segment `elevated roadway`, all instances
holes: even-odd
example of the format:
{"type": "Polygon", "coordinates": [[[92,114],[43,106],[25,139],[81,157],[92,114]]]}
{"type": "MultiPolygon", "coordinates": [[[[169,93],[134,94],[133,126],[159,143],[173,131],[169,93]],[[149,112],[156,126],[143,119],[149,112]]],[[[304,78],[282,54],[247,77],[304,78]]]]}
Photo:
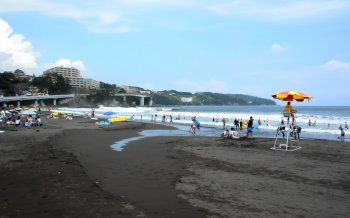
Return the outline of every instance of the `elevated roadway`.
{"type": "Polygon", "coordinates": [[[48,100],[52,99],[54,107],[57,103],[57,100],[63,99],[67,99],[74,98],[75,96],[75,94],[68,94],[66,95],[50,95],[24,96],[16,96],[4,97],[0,97],[0,105],[1,103],[4,108],[7,104],[12,103],[17,103],[17,107],[20,107],[22,101],[31,101],[38,105],[39,101],[48,100]]]}
{"type": "Polygon", "coordinates": [[[153,100],[151,95],[136,93],[119,93],[112,95],[118,97],[123,97],[124,104],[126,102],[126,98],[129,97],[136,97],[140,98],[139,106],[144,106],[145,104],[144,105],[145,101],[145,98],[149,98],[148,105],[148,106],[152,106],[153,104],[153,100]]]}

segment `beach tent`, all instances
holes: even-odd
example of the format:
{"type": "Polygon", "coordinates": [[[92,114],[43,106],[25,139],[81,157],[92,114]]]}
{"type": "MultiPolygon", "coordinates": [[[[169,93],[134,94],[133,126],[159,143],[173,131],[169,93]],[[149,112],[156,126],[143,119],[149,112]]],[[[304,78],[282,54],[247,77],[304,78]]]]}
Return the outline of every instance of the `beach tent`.
{"type": "MultiPolygon", "coordinates": [[[[276,137],[274,145],[275,146],[270,149],[281,150],[290,151],[294,151],[299,149],[301,148],[299,144],[299,138],[295,136],[295,141],[297,141],[297,145],[295,146],[289,145],[289,139],[290,133],[295,133],[295,131],[299,131],[299,127],[297,130],[295,123],[295,119],[294,112],[286,111],[282,111],[282,120],[285,116],[287,119],[287,123],[286,127],[282,126],[277,127],[276,137]],[[286,142],[281,144],[277,143],[279,135],[278,132],[282,128],[286,130],[286,142]],[[292,120],[292,123],[290,123],[290,120],[292,120]],[[292,129],[290,128],[292,125],[292,129]]],[[[305,100],[311,100],[312,98],[313,97],[305,93],[293,90],[288,90],[290,91],[284,91],[273,94],[272,97],[279,100],[289,102],[293,101],[302,102],[305,100]]],[[[282,135],[284,136],[284,132],[282,135]]]]}
{"type": "Polygon", "coordinates": [[[37,113],[35,111],[31,110],[25,110],[21,111],[21,114],[24,115],[36,115],[37,113]]]}

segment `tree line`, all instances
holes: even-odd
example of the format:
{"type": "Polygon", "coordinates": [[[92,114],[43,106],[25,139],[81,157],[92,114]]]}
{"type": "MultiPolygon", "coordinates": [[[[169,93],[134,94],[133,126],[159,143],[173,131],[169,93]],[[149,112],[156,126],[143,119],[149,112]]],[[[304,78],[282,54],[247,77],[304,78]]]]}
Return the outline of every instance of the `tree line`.
{"type": "Polygon", "coordinates": [[[6,71],[0,74],[0,91],[2,95],[6,96],[10,96],[21,95],[26,92],[30,92],[30,91],[34,90],[41,93],[60,94],[67,94],[71,92],[71,87],[68,79],[60,75],[55,74],[51,76],[45,75],[47,76],[40,76],[36,77],[35,75],[26,77],[16,77],[13,72],[6,71]]]}

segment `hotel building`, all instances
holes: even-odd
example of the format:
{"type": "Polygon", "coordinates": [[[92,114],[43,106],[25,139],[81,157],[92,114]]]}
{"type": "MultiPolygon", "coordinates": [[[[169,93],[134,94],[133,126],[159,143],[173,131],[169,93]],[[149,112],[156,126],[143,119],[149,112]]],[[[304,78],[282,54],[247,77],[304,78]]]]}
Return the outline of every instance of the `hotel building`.
{"type": "Polygon", "coordinates": [[[49,76],[55,74],[63,76],[64,78],[68,78],[69,82],[69,84],[73,87],[85,88],[94,89],[100,89],[100,82],[89,78],[84,78],[80,75],[80,71],[77,68],[58,66],[44,71],[43,74],[44,76],[49,75],[49,76]]]}

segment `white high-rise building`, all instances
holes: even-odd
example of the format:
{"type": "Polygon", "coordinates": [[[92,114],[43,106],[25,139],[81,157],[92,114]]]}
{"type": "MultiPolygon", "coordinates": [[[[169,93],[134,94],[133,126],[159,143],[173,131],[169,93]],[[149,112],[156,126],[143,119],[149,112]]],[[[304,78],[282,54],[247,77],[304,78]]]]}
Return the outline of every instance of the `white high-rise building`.
{"type": "Polygon", "coordinates": [[[75,68],[69,67],[58,66],[58,67],[51,68],[43,72],[43,75],[57,74],[62,76],[65,77],[81,77],[80,72],[79,70],[75,68]]]}
{"type": "Polygon", "coordinates": [[[93,79],[88,78],[84,78],[80,75],[80,71],[77,69],[72,67],[68,67],[58,66],[44,71],[43,74],[44,76],[49,75],[49,76],[55,74],[63,76],[64,78],[68,78],[69,82],[69,84],[73,87],[85,88],[96,89],[100,89],[100,82],[93,79]]]}

